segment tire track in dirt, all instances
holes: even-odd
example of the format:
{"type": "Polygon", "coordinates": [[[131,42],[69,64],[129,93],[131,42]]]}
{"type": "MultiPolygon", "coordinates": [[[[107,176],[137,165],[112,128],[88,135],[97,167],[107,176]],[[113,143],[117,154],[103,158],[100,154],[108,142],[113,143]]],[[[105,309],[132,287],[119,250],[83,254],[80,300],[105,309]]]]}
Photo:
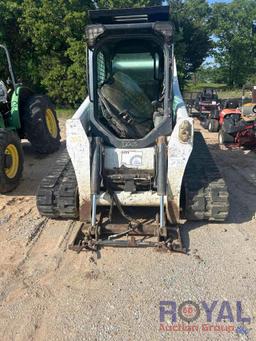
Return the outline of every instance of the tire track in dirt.
{"type": "MultiPolygon", "coordinates": [[[[69,240],[76,222],[68,221],[54,221],[45,219],[44,223],[39,226],[37,235],[33,238],[25,258],[20,262],[13,276],[10,277],[3,290],[0,296],[0,320],[3,320],[1,315],[6,311],[11,315],[15,310],[15,319],[23,321],[20,325],[27,325],[27,329],[18,328],[22,335],[22,339],[35,339],[35,334],[40,329],[41,320],[48,308],[50,301],[54,299],[51,289],[47,282],[50,278],[54,277],[64,259],[66,251],[68,246],[69,240]],[[23,313],[27,311],[27,315],[23,313]]],[[[7,327],[1,326],[6,338],[9,332],[7,327]]]]}
{"type": "Polygon", "coordinates": [[[8,293],[7,291],[10,289],[11,285],[15,278],[17,278],[19,275],[20,270],[25,263],[28,259],[32,250],[32,249],[39,238],[42,231],[46,224],[47,224],[48,220],[49,219],[45,218],[37,224],[35,230],[34,230],[32,235],[29,239],[29,242],[26,243],[26,246],[29,246],[26,250],[24,257],[22,258],[16,266],[16,268],[14,272],[8,279],[1,291],[0,296],[0,305],[4,301],[8,293]]]}
{"type": "Polygon", "coordinates": [[[64,222],[48,220],[50,219],[45,218],[39,223],[38,223],[33,235],[31,237],[28,244],[29,248],[27,249],[24,257],[17,266],[13,276],[9,278],[9,279],[2,291],[0,295],[0,304],[2,304],[12,290],[12,282],[15,287],[18,283],[14,280],[18,280],[25,276],[25,272],[28,278],[35,275],[40,276],[39,269],[41,273],[53,271],[57,269],[67,248],[68,238],[75,222],[71,221],[64,222]]]}

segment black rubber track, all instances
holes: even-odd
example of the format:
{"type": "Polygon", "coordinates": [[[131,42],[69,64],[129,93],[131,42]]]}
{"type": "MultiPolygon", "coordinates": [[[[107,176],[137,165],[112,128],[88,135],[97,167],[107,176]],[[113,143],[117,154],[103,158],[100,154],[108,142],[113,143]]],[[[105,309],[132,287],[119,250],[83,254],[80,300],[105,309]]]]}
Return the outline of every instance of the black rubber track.
{"type": "Polygon", "coordinates": [[[0,193],[5,193],[9,192],[13,190],[18,186],[20,179],[22,175],[24,159],[23,152],[21,144],[21,142],[18,136],[15,132],[9,131],[6,129],[0,129],[0,193]],[[6,147],[10,144],[14,144],[18,152],[19,158],[19,164],[17,172],[15,177],[11,179],[6,176],[5,171],[5,153],[6,147]]]}
{"type": "Polygon", "coordinates": [[[75,174],[72,163],[68,154],[65,150],[58,159],[54,167],[49,175],[43,179],[38,190],[37,195],[37,207],[41,215],[43,215],[52,218],[59,218],[74,219],[78,218],[79,213],[78,208],[78,196],[77,183],[75,174]]]}
{"type": "Polygon", "coordinates": [[[213,159],[202,135],[200,132],[195,132],[194,137],[194,143],[193,150],[186,169],[183,182],[185,199],[185,218],[189,220],[198,220],[223,221],[227,218],[229,210],[229,197],[226,184],[219,171],[218,167],[213,159]]]}

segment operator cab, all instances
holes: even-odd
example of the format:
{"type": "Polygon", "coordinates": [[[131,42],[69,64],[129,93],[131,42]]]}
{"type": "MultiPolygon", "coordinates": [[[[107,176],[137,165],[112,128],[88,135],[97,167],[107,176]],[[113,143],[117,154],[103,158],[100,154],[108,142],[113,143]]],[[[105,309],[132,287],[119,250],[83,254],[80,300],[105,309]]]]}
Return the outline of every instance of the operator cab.
{"type": "Polygon", "coordinates": [[[94,107],[90,119],[94,130],[108,143],[115,146],[122,144],[126,140],[147,140],[146,144],[152,144],[158,135],[167,135],[171,133],[173,121],[171,113],[172,47],[171,41],[172,35],[172,28],[168,20],[169,13],[168,7],[158,7],[158,13],[155,8],[129,9],[108,11],[100,10],[90,12],[90,17],[93,24],[86,27],[86,31],[88,47],[89,85],[89,94],[94,107]]]}

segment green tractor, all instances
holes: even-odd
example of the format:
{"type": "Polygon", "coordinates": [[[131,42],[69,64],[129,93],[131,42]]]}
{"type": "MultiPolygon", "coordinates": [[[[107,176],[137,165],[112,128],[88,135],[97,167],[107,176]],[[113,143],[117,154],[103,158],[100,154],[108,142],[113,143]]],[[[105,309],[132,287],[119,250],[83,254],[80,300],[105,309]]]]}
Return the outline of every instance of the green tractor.
{"type": "Polygon", "coordinates": [[[1,63],[0,78],[0,193],[6,193],[16,188],[22,175],[24,158],[21,143],[21,139],[25,138],[29,140],[34,150],[39,153],[48,154],[57,151],[60,145],[60,131],[55,110],[53,105],[47,96],[35,94],[32,90],[16,82],[8,50],[5,45],[0,45],[0,59],[1,63]],[[6,68],[4,68],[5,62],[7,60],[6,68]]]}

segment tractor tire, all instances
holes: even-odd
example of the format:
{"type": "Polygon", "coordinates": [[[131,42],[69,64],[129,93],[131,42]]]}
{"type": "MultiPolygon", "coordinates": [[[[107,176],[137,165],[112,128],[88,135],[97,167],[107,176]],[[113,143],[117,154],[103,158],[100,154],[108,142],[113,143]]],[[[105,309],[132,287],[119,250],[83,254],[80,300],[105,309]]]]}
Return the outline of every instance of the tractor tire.
{"type": "Polygon", "coordinates": [[[4,129],[0,129],[0,193],[3,194],[11,191],[15,189],[18,185],[20,179],[22,175],[23,167],[24,160],[22,147],[21,142],[17,134],[11,131],[4,129]]]}
{"type": "Polygon", "coordinates": [[[203,128],[206,129],[208,128],[209,120],[207,116],[205,115],[203,115],[199,117],[200,123],[203,128]]]}
{"type": "Polygon", "coordinates": [[[218,132],[219,130],[219,121],[216,119],[210,119],[208,125],[208,131],[211,132],[218,132]]]}
{"type": "Polygon", "coordinates": [[[29,97],[25,105],[21,119],[22,121],[22,125],[25,136],[30,142],[35,151],[42,154],[49,154],[54,152],[58,150],[60,146],[60,131],[58,122],[55,110],[53,105],[47,96],[39,95],[34,95],[29,97]]]}
{"type": "Polygon", "coordinates": [[[220,129],[218,136],[218,140],[220,145],[222,145],[230,143],[234,143],[234,137],[231,135],[227,133],[222,129],[220,129]]]}

